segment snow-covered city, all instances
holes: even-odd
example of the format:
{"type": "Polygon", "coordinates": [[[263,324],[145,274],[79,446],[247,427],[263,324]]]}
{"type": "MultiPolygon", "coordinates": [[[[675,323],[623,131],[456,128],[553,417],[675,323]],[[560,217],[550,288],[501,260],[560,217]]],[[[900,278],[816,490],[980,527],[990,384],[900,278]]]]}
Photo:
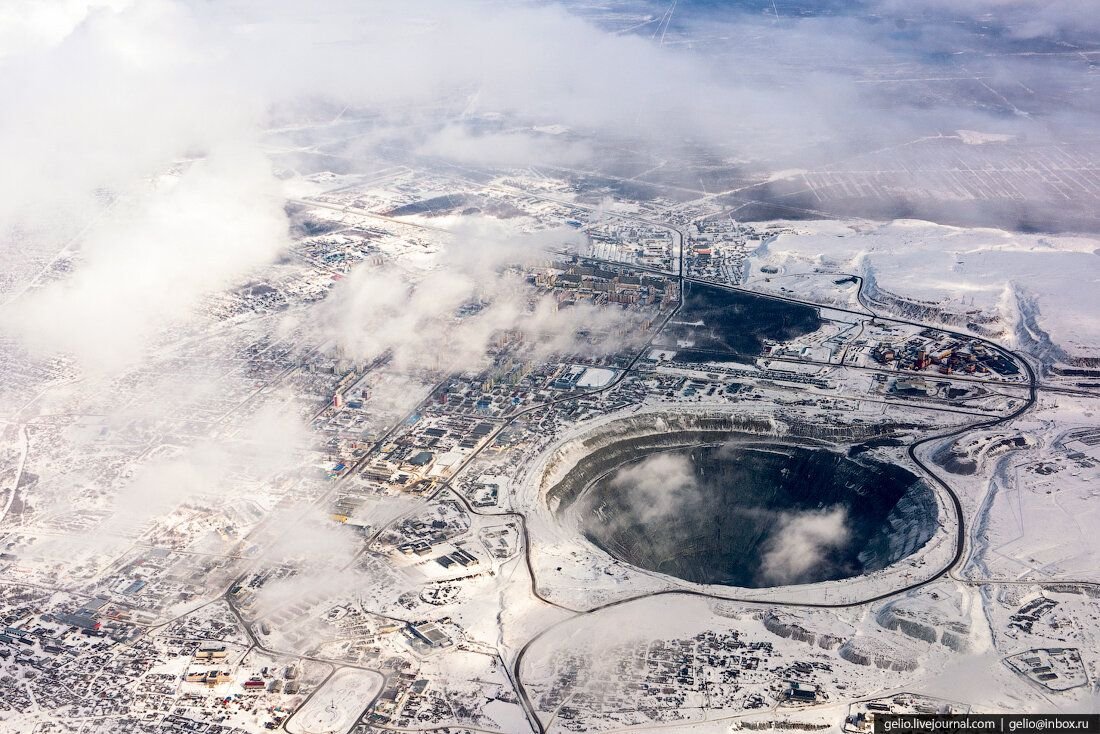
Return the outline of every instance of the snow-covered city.
{"type": "Polygon", "coordinates": [[[125,0],[44,5],[19,1],[0,14],[0,75],[11,115],[0,123],[5,162],[0,305],[0,734],[286,731],[295,734],[820,731],[873,732],[894,715],[1095,714],[1100,711],[1100,166],[1096,85],[1100,25],[1074,1],[976,0],[971,3],[693,2],[247,3],[125,0]]]}

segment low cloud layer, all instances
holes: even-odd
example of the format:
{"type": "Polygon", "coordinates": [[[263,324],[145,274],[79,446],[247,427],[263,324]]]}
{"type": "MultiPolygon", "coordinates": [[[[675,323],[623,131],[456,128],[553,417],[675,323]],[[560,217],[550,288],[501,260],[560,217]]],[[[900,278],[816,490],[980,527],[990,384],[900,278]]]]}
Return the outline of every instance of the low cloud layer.
{"type": "MultiPolygon", "coordinates": [[[[280,257],[289,246],[284,164],[311,157],[356,173],[380,164],[452,163],[457,168],[559,166],[582,172],[672,183],[679,194],[733,190],[782,168],[835,167],[871,150],[890,150],[964,129],[1012,136],[1033,146],[1079,142],[1095,130],[1099,103],[1089,94],[1092,52],[1063,52],[1059,44],[1100,30],[1085,5],[1067,0],[982,0],[962,6],[939,0],[875,2],[850,15],[773,19],[733,11],[693,16],[681,10],[660,43],[648,31],[615,33],[578,15],[584,8],[554,3],[329,0],[323,3],[166,0],[16,1],[0,7],[0,91],[11,114],[0,116],[0,258],[0,332],[39,357],[72,356],[78,380],[96,376],[99,388],[156,356],[175,326],[213,326],[200,312],[204,298],[242,282],[280,257]]],[[[488,219],[461,224],[430,270],[416,274],[363,264],[300,318],[339,355],[362,361],[390,352],[397,367],[445,370],[479,368],[501,332],[518,334],[533,358],[558,351],[614,349],[630,324],[614,308],[560,307],[528,286],[512,267],[567,239],[561,231],[526,237],[488,219]]],[[[244,492],[232,475],[274,468],[311,439],[297,420],[271,420],[282,439],[254,425],[257,455],[214,438],[149,456],[117,487],[116,514],[98,529],[104,538],[126,538],[184,502],[230,501],[244,492]]],[[[765,550],[765,572],[774,583],[795,583],[848,539],[845,513],[837,509],[783,517],[776,542],[765,550]]],[[[689,460],[661,454],[621,473],[652,514],[690,503],[694,486],[689,460]]],[[[329,538],[320,521],[309,525],[307,543],[286,553],[346,554],[346,536],[329,538]]],[[[1019,149],[999,143],[981,146],[991,169],[1014,163],[1019,149]]],[[[189,390],[187,369],[159,363],[171,392],[189,390]]],[[[128,384],[120,380],[113,404],[126,405],[128,384]]],[[[228,352],[202,355],[209,363],[240,358],[228,352]]]]}
{"type": "Polygon", "coordinates": [[[523,234],[504,223],[489,219],[463,221],[436,255],[436,261],[426,274],[410,275],[394,267],[360,266],[334,288],[328,299],[309,317],[339,355],[363,363],[388,353],[398,369],[426,368],[439,371],[470,370],[484,366],[491,346],[506,334],[521,340],[523,353],[533,358],[582,350],[588,354],[603,354],[619,348],[634,319],[625,311],[582,304],[559,306],[555,298],[528,285],[514,266],[548,261],[553,256],[545,247],[566,245],[577,239],[572,229],[523,234]],[[579,341],[584,333],[598,336],[591,341],[579,341]]]}
{"type": "Polygon", "coordinates": [[[780,514],[775,527],[763,549],[759,574],[763,580],[776,585],[799,583],[828,563],[829,553],[844,546],[850,538],[850,530],[847,524],[847,512],[842,506],[818,511],[780,514]]]}
{"type": "MultiPolygon", "coordinates": [[[[72,513],[97,518],[78,530],[70,528],[63,536],[37,540],[32,553],[41,558],[61,562],[89,553],[116,556],[137,541],[171,547],[177,539],[173,526],[188,524],[201,508],[231,525],[237,509],[247,506],[257,487],[286,477],[300,469],[312,439],[298,418],[272,402],[241,422],[231,435],[213,436],[183,445],[156,439],[139,460],[122,468],[116,478],[64,477],[73,485],[66,491],[39,491],[31,498],[36,511],[48,515],[72,513]]],[[[122,433],[129,422],[167,421],[169,416],[146,413],[151,407],[119,410],[103,423],[101,430],[90,436],[69,436],[76,450],[98,458],[114,439],[113,424],[122,433]]],[[[194,539],[210,551],[227,552],[242,537],[235,529],[220,537],[216,527],[207,523],[194,539]]],[[[274,513],[272,523],[299,521],[307,528],[305,543],[324,543],[318,529],[319,523],[308,524],[309,514],[300,508],[274,513]]]]}
{"type": "Polygon", "coordinates": [[[270,174],[270,164],[255,150],[220,149],[186,167],[178,176],[164,177],[148,191],[119,202],[105,219],[91,225],[80,240],[78,262],[70,275],[24,295],[4,312],[0,324],[21,336],[26,344],[38,352],[72,354],[90,369],[131,367],[142,355],[142,348],[151,343],[158,330],[188,315],[204,296],[223,290],[282,251],[288,242],[282,200],[270,174]]]}
{"type": "Polygon", "coordinates": [[[690,454],[678,452],[663,452],[653,454],[638,462],[619,470],[611,480],[611,487],[628,494],[631,518],[645,524],[674,516],[678,513],[690,511],[691,507],[699,501],[699,488],[690,454]]]}
{"type": "MultiPolygon", "coordinates": [[[[1077,59],[1000,53],[1002,37],[1051,40],[1096,29],[1081,3],[987,0],[962,8],[935,0],[899,5],[886,0],[846,16],[766,19],[728,10],[708,16],[680,9],[670,35],[679,45],[656,43],[644,33],[610,33],[576,15],[570,5],[476,2],[457,7],[444,2],[367,3],[333,0],[309,9],[290,2],[197,4],[180,0],[72,2],[51,5],[17,1],[0,15],[0,38],[11,39],[0,59],[0,91],[13,114],[0,121],[0,153],[7,174],[0,186],[0,253],[12,264],[5,300],[34,301],[3,317],[4,326],[35,345],[77,354],[88,364],[126,362],[148,347],[156,330],[190,316],[197,299],[271,261],[285,245],[273,155],[313,151],[360,167],[394,151],[481,166],[631,167],[638,150],[658,178],[670,161],[708,160],[734,169],[768,162],[805,167],[833,163],[840,157],[959,129],[1010,134],[1036,142],[1076,136],[1095,127],[1097,110],[1076,90],[1085,80],[1077,59]],[[32,300],[22,295],[27,285],[47,279],[57,254],[71,273],[32,300]],[[921,87],[911,96],[891,80],[959,76],[959,85],[921,87]],[[959,61],[927,60],[929,48],[950,54],[974,46],[990,50],[959,61]],[[160,177],[181,160],[195,161],[170,186],[160,177]],[[348,128],[307,127],[338,116],[360,122],[348,128]],[[1003,34],[981,34],[981,23],[1001,22],[1003,34]],[[678,46],[697,37],[700,53],[688,53],[678,46]]],[[[691,186],[708,186],[685,172],[691,186]]]]}

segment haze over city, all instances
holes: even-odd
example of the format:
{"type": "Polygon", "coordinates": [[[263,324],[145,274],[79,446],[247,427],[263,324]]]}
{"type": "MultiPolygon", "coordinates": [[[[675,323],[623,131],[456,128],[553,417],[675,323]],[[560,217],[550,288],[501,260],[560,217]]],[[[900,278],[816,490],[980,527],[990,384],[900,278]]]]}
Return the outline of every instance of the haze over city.
{"type": "Polygon", "coordinates": [[[746,729],[871,732],[889,715],[1100,714],[1100,557],[1095,490],[1100,464],[1100,95],[1100,14],[1084,0],[471,0],[467,1],[11,0],[0,5],[0,362],[0,734],[287,731],[291,734],[657,732],[707,734],[746,729]]]}

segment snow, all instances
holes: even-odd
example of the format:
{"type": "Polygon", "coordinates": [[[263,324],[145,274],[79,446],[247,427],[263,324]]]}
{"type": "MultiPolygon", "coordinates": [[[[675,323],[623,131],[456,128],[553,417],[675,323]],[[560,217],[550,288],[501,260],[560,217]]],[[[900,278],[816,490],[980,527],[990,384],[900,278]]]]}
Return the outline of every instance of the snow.
{"type": "Polygon", "coordinates": [[[617,374],[616,370],[600,368],[587,368],[577,382],[577,387],[592,388],[598,388],[603,387],[613,381],[617,374]]]}
{"type": "Polygon", "coordinates": [[[292,734],[330,734],[347,731],[361,712],[365,702],[370,701],[381,687],[383,682],[382,676],[375,672],[357,669],[343,669],[334,675],[289,722],[286,728],[292,734]]]}
{"type": "MultiPolygon", "coordinates": [[[[1100,310],[1100,243],[1095,238],[1014,233],[992,229],[950,227],[917,220],[897,220],[887,223],[818,221],[783,223],[797,233],[781,235],[753,256],[749,287],[775,291],[787,277],[818,273],[862,275],[866,280],[865,293],[877,290],[918,308],[935,308],[955,316],[962,325],[978,316],[992,319],[1009,337],[1021,315],[1031,318],[1067,356],[1088,356],[1100,353],[1100,321],[1094,317],[1100,310]],[[780,271],[766,280],[759,268],[770,265],[780,271]]],[[[835,288],[832,278],[822,278],[823,283],[835,288]]]]}

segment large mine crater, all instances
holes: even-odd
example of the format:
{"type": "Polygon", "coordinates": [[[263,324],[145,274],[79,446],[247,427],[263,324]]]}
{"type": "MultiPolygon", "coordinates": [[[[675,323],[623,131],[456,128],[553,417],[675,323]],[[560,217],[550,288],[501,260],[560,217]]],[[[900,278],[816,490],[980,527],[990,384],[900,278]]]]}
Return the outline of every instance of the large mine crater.
{"type": "Polygon", "coordinates": [[[558,519],[576,527],[590,542],[623,563],[698,584],[761,588],[842,579],[878,571],[916,552],[933,536],[937,526],[937,503],[930,487],[903,467],[862,456],[855,458],[827,448],[770,442],[732,441],[685,446],[665,447],[616,445],[613,467],[606,456],[579,462],[560,485],[552,504],[558,519]]]}

